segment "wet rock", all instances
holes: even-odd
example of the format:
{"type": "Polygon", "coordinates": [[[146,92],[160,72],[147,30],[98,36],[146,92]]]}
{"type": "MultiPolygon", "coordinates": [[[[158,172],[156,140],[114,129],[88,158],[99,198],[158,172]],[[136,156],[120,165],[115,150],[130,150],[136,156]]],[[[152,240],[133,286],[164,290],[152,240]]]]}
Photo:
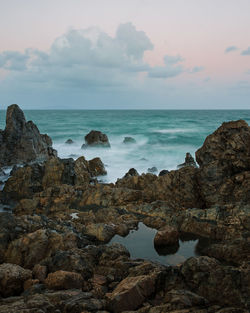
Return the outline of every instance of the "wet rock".
{"type": "Polygon", "coordinates": [[[158,231],[157,232],[154,238],[154,245],[159,246],[170,245],[174,245],[178,244],[179,240],[179,233],[177,229],[171,226],[165,226],[164,228],[158,231]]]}
{"type": "Polygon", "coordinates": [[[161,172],[160,170],[159,176],[163,176],[169,173],[169,171],[167,170],[162,170],[161,172]]]}
{"type": "Polygon", "coordinates": [[[45,280],[45,285],[46,285],[48,289],[58,290],[65,289],[81,289],[82,287],[83,279],[81,275],[77,273],[72,272],[68,272],[60,270],[61,271],[53,272],[55,273],[50,273],[46,279],[45,280]]]}
{"type": "Polygon", "coordinates": [[[96,157],[95,159],[89,160],[88,165],[89,172],[91,176],[92,177],[106,175],[107,173],[107,171],[106,171],[103,163],[100,158],[96,157]]]}
{"type": "Polygon", "coordinates": [[[124,176],[124,178],[128,177],[139,176],[139,174],[135,168],[131,168],[124,176]]]}
{"type": "Polygon", "coordinates": [[[125,137],[123,141],[124,144],[135,144],[136,142],[136,140],[132,137],[125,137]]]}
{"type": "Polygon", "coordinates": [[[4,131],[1,131],[0,138],[1,147],[0,156],[0,166],[4,166],[9,165],[47,159],[51,156],[54,156],[58,153],[52,147],[52,142],[51,138],[47,135],[41,135],[37,127],[32,121],[26,122],[23,112],[18,105],[14,104],[9,106],[7,110],[6,121],[6,126],[4,131]]]}
{"type": "Polygon", "coordinates": [[[66,144],[73,144],[75,142],[71,139],[67,139],[65,143],[66,144]]]}
{"type": "Polygon", "coordinates": [[[197,168],[197,165],[194,159],[190,153],[188,153],[190,152],[186,153],[185,162],[181,164],[178,165],[177,168],[181,168],[184,167],[189,166],[197,168]]]}
{"type": "Polygon", "coordinates": [[[110,144],[107,135],[99,131],[93,130],[85,136],[85,140],[86,144],[83,145],[82,148],[93,147],[110,147],[110,144]]]}
{"type": "Polygon", "coordinates": [[[250,187],[250,128],[246,122],[242,120],[224,123],[212,134],[207,137],[203,145],[196,153],[196,159],[200,167],[199,176],[199,183],[201,190],[201,194],[205,201],[207,207],[220,203],[249,203],[250,195],[249,191],[250,187]]]}
{"type": "Polygon", "coordinates": [[[151,167],[153,168],[149,168],[146,170],[150,173],[154,173],[158,171],[159,170],[155,167],[151,167]]]}
{"type": "Polygon", "coordinates": [[[23,288],[24,282],[32,277],[32,272],[19,266],[14,264],[4,263],[0,265],[0,295],[4,297],[12,296],[20,294],[23,290],[23,288]]]}
{"type": "Polygon", "coordinates": [[[155,291],[155,277],[151,276],[141,275],[143,276],[128,277],[121,281],[114,291],[109,295],[110,301],[110,305],[112,309],[115,313],[137,309],[145,300],[149,296],[155,291]]]}

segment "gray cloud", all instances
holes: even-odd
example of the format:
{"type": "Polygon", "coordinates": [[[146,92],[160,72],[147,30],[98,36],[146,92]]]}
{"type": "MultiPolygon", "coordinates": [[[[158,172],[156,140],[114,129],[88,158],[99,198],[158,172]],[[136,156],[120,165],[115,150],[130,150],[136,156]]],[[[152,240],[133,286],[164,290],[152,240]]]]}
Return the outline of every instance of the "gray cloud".
{"type": "MultiPolygon", "coordinates": [[[[154,49],[153,44],[143,31],[139,31],[130,23],[119,25],[114,36],[109,35],[96,27],[81,30],[71,29],[61,36],[55,39],[48,51],[43,51],[36,49],[27,49],[23,53],[16,51],[5,51],[0,54],[0,68],[4,68],[8,72],[1,81],[0,90],[1,99],[9,103],[19,102],[19,96],[42,104],[53,99],[59,99],[55,103],[70,101],[71,97],[80,103],[85,103],[85,99],[92,97],[101,101],[105,98],[109,103],[114,95],[118,100],[140,92],[144,95],[148,89],[155,89],[166,90],[164,79],[178,76],[187,71],[182,63],[184,59],[179,55],[165,55],[163,66],[150,66],[144,59],[145,52],[154,49]]],[[[195,67],[194,74],[201,67],[195,67]]]]}
{"type": "Polygon", "coordinates": [[[248,49],[242,51],[241,54],[241,55],[246,56],[246,55],[250,55],[250,47],[246,48],[248,49]]]}
{"type": "Polygon", "coordinates": [[[164,57],[164,61],[165,65],[163,66],[159,66],[151,67],[148,71],[148,77],[155,78],[168,78],[175,77],[179,75],[185,71],[185,70],[183,66],[184,65],[178,64],[183,61],[183,58],[181,56],[177,55],[178,56],[173,56],[165,55],[164,57]]]}
{"type": "Polygon", "coordinates": [[[17,51],[5,51],[1,53],[0,54],[0,67],[6,69],[6,70],[21,71],[26,70],[27,66],[27,63],[30,57],[29,55],[29,51],[27,49],[24,54],[17,51]]]}
{"type": "Polygon", "coordinates": [[[233,52],[238,50],[239,49],[235,46],[230,46],[226,48],[224,52],[227,54],[228,53],[233,52]]]}
{"type": "Polygon", "coordinates": [[[193,67],[190,71],[190,73],[194,74],[192,73],[197,73],[203,71],[205,68],[202,66],[197,66],[193,67]]]}

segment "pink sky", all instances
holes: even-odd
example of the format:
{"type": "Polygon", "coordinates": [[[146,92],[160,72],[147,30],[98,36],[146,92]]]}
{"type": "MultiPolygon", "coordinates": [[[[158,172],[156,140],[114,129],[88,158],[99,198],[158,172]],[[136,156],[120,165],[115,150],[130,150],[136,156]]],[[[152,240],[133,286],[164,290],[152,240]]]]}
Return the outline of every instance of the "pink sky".
{"type": "Polygon", "coordinates": [[[41,1],[29,0],[0,0],[0,52],[8,50],[23,51],[27,48],[35,48],[47,51],[55,39],[71,28],[78,29],[85,29],[89,27],[96,26],[113,37],[119,24],[130,22],[139,30],[144,31],[153,44],[155,49],[145,52],[145,59],[151,66],[162,65],[164,55],[181,55],[184,59],[185,68],[191,68],[197,66],[204,67],[204,70],[192,77],[185,74],[175,79],[181,82],[192,82],[211,78],[211,83],[235,84],[239,81],[245,81],[250,83],[250,75],[245,73],[250,70],[250,55],[242,56],[241,52],[250,46],[250,0],[244,0],[129,0],[45,0],[41,1]],[[225,49],[230,46],[236,46],[238,50],[225,54],[225,49]]]}

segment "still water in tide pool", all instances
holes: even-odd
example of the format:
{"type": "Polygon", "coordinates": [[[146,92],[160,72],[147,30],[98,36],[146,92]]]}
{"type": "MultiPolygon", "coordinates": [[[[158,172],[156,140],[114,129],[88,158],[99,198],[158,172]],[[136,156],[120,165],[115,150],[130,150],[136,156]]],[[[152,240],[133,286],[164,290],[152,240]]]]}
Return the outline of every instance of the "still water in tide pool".
{"type": "Polygon", "coordinates": [[[179,246],[161,247],[154,247],[154,238],[157,230],[148,227],[142,223],[139,223],[138,230],[132,230],[126,237],[122,237],[116,234],[112,239],[109,244],[115,243],[119,243],[125,246],[128,250],[132,259],[145,259],[158,262],[164,265],[176,265],[183,262],[190,257],[199,255],[197,247],[199,240],[192,236],[187,234],[183,235],[179,241],[179,246]]]}

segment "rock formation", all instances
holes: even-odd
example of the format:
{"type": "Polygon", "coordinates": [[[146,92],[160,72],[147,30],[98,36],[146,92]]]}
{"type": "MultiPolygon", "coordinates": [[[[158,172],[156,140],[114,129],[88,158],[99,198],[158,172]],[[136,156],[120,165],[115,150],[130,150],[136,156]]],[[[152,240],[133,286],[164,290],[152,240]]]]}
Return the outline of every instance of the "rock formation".
{"type": "Polygon", "coordinates": [[[136,142],[136,140],[132,137],[125,137],[123,141],[124,144],[135,144],[136,142]]]}
{"type": "Polygon", "coordinates": [[[82,145],[82,149],[89,147],[104,147],[109,148],[110,146],[110,144],[107,135],[99,131],[93,130],[85,136],[85,144],[82,145]]]}
{"type": "Polygon", "coordinates": [[[40,133],[36,125],[31,121],[26,122],[23,112],[18,105],[14,104],[9,106],[7,110],[6,121],[6,125],[5,130],[0,130],[0,143],[1,147],[0,154],[0,166],[12,165],[19,163],[25,163],[37,160],[38,161],[42,161],[49,158],[51,156],[56,156],[56,151],[52,147],[52,141],[48,135],[44,135],[40,133]]]}

